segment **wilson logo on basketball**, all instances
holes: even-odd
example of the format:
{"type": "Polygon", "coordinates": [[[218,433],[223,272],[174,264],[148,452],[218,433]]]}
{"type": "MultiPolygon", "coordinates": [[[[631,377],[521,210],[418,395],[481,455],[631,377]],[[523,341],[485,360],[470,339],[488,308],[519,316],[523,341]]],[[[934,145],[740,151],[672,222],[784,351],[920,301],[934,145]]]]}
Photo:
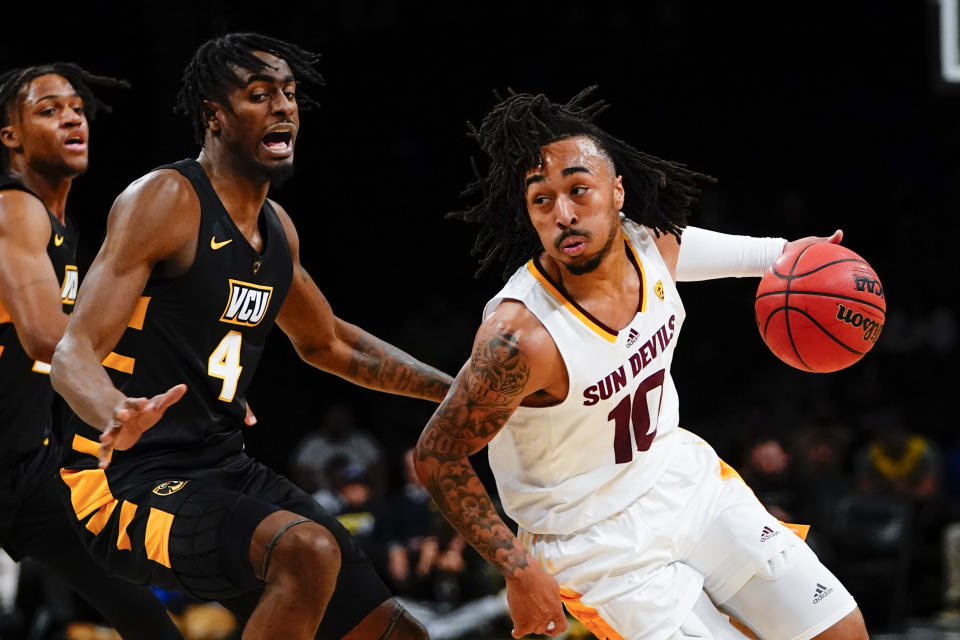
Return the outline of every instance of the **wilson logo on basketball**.
{"type": "Polygon", "coordinates": [[[873,320],[866,317],[862,314],[846,307],[842,304],[838,304],[837,319],[858,328],[862,328],[863,332],[863,340],[875,343],[879,337],[883,327],[882,323],[873,320]]]}
{"type": "Polygon", "coordinates": [[[273,287],[257,285],[231,279],[229,279],[229,293],[226,307],[219,320],[225,322],[245,326],[255,326],[261,322],[267,309],[272,295],[273,287]]]}
{"type": "Polygon", "coordinates": [[[869,293],[874,294],[881,298],[884,298],[884,292],[881,283],[877,280],[873,278],[854,275],[854,280],[855,286],[857,291],[861,292],[865,291],[869,293]]]}

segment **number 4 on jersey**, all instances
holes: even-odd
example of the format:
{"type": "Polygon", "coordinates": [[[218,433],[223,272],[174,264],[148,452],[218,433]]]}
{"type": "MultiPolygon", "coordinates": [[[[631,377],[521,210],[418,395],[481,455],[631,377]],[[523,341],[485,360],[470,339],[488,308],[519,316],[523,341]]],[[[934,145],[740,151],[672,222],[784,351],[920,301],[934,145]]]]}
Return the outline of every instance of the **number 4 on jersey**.
{"type": "Polygon", "coordinates": [[[640,383],[632,399],[629,395],[625,396],[609,414],[607,419],[615,421],[615,435],[614,439],[615,459],[617,464],[629,462],[634,458],[631,446],[630,427],[632,422],[637,451],[642,452],[649,449],[656,435],[665,371],[661,370],[652,374],[640,383]],[[656,413],[652,421],[647,398],[648,392],[660,389],[656,413]]]}
{"type": "Polygon", "coordinates": [[[210,355],[208,361],[208,375],[224,380],[222,386],[219,397],[221,401],[230,402],[234,399],[239,379],[243,368],[240,364],[240,357],[242,342],[242,334],[231,330],[224,337],[210,355]]]}

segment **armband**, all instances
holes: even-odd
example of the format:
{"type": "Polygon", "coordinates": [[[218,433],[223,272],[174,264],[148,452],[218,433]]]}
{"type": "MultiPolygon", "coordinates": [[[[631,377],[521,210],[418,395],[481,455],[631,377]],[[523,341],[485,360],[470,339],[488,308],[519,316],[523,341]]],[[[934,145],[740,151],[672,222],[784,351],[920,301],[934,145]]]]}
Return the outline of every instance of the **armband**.
{"type": "Polygon", "coordinates": [[[695,227],[687,226],[682,232],[679,254],[677,259],[676,274],[677,281],[696,281],[729,277],[761,277],[781,254],[787,241],[783,238],[758,237],[724,234],[695,227]]]}

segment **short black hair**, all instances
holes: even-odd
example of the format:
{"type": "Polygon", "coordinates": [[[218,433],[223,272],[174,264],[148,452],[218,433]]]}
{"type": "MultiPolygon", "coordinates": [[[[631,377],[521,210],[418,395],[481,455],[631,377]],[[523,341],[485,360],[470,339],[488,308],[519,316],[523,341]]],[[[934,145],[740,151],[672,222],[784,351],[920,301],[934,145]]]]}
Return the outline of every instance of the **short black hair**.
{"type": "MultiPolygon", "coordinates": [[[[253,53],[259,51],[269,53],[286,61],[297,81],[320,86],[324,85],[324,79],[314,67],[321,55],[304,50],[295,45],[262,34],[246,32],[228,34],[209,40],[200,46],[184,70],[183,83],[178,95],[174,111],[190,119],[193,125],[196,141],[202,145],[207,127],[208,107],[204,104],[208,101],[215,101],[227,106],[227,90],[229,85],[242,87],[243,83],[235,71],[234,66],[252,71],[265,70],[269,65],[253,53]]],[[[297,101],[305,109],[320,104],[298,88],[297,101]]]]}
{"type": "Polygon", "coordinates": [[[481,260],[477,277],[495,262],[504,262],[504,280],[524,262],[538,254],[542,247],[526,209],[524,177],[528,170],[542,164],[541,148],[553,142],[577,136],[585,136],[593,140],[612,162],[616,172],[622,176],[626,197],[623,212],[628,218],[654,229],[656,234],[669,233],[679,238],[689,215],[689,208],[701,194],[700,183],[715,181],[709,176],[690,170],[686,166],[649,155],[610,135],[596,125],[593,120],[608,107],[602,100],[583,105],[596,86],[583,90],[565,104],[554,103],[543,94],[518,93],[510,90],[506,100],[496,96],[499,103],[483,120],[479,129],[468,123],[469,133],[490,160],[489,170],[483,175],[472,160],[476,180],[466,187],[461,196],[480,196],[480,202],[467,209],[449,213],[448,217],[476,224],[480,226],[472,253],[481,260]]]}
{"type": "MultiPolygon", "coordinates": [[[[84,103],[84,111],[88,120],[94,120],[98,111],[111,112],[110,106],[95,96],[91,88],[92,86],[129,88],[129,83],[125,80],[93,74],[72,62],[55,62],[47,64],[12,69],[0,74],[0,127],[8,126],[10,109],[21,89],[35,79],[44,75],[55,74],[65,78],[73,87],[84,103]]],[[[6,171],[9,159],[5,146],[0,155],[0,170],[6,171]]]]}

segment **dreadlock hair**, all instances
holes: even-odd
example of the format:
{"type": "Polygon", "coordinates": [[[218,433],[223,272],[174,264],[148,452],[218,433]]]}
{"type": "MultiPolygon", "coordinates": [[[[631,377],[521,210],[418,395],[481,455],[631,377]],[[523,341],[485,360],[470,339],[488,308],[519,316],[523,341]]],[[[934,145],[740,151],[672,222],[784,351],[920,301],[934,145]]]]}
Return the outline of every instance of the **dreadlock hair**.
{"type": "Polygon", "coordinates": [[[592,86],[583,90],[565,104],[552,103],[544,94],[535,95],[510,91],[506,100],[496,96],[499,103],[483,120],[479,129],[468,123],[469,132],[490,159],[488,174],[482,176],[473,158],[471,162],[476,179],[462,192],[461,197],[480,195],[480,202],[465,210],[450,212],[447,217],[477,224],[479,228],[472,252],[480,261],[477,277],[497,261],[504,262],[504,279],[543,248],[529,217],[526,206],[524,178],[527,171],[542,164],[541,148],[554,142],[576,136],[588,136],[610,158],[617,174],[622,175],[626,198],[622,213],[634,221],[653,228],[656,234],[669,233],[679,238],[689,215],[689,208],[701,192],[698,181],[714,182],[714,178],[693,171],[680,164],[646,154],[600,129],[593,120],[608,107],[602,100],[583,105],[596,86],[592,86]]]}
{"type": "MultiPolygon", "coordinates": [[[[38,77],[49,74],[59,75],[69,82],[83,101],[85,114],[90,121],[94,120],[98,111],[111,112],[111,107],[96,97],[90,86],[130,88],[126,80],[92,74],[74,63],[66,62],[55,62],[50,64],[11,69],[0,75],[0,127],[8,126],[10,110],[22,88],[38,77]]],[[[9,155],[5,146],[0,154],[0,169],[4,172],[8,169],[9,155]]]]}
{"type": "MultiPolygon", "coordinates": [[[[174,111],[190,119],[194,127],[196,142],[203,144],[209,112],[208,102],[218,102],[228,108],[227,90],[230,84],[241,88],[244,84],[233,68],[237,67],[253,71],[259,71],[270,66],[252,52],[257,51],[267,52],[286,61],[297,80],[320,86],[324,85],[323,77],[313,68],[321,56],[272,37],[254,33],[231,33],[208,41],[201,45],[185,69],[183,75],[183,82],[174,111]]],[[[297,102],[304,108],[319,107],[319,103],[298,89],[297,102]]]]}

